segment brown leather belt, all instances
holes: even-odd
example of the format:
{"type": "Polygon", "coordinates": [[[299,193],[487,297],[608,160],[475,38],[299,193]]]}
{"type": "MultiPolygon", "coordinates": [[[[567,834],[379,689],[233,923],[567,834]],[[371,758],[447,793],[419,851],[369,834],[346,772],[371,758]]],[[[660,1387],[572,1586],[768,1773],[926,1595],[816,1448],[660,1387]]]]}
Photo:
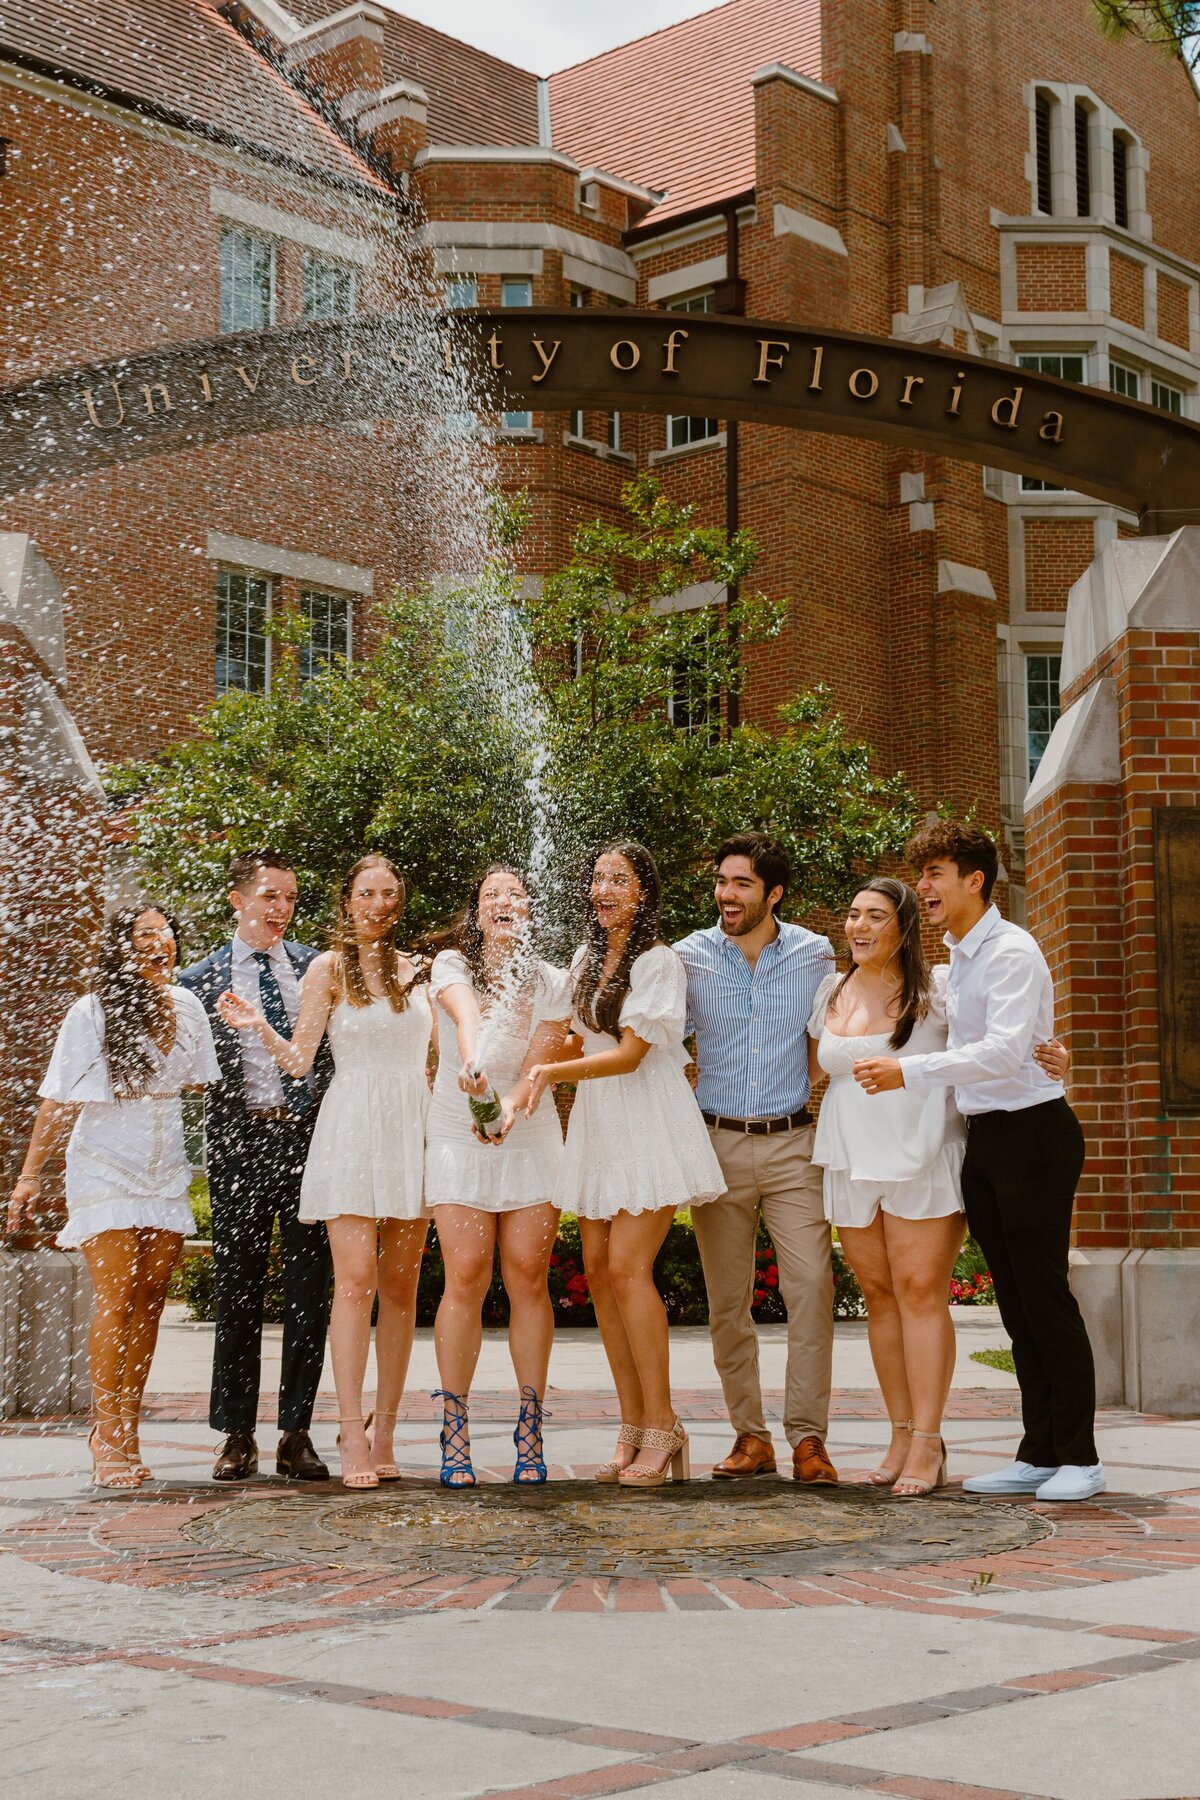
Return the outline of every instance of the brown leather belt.
{"type": "Polygon", "coordinates": [[[301,1118],[289,1111],[287,1107],[282,1105],[277,1107],[257,1108],[252,1108],[248,1106],[245,1109],[247,1117],[258,1121],[283,1122],[299,1124],[303,1122],[301,1118]]]}
{"type": "Polygon", "coordinates": [[[763,1119],[737,1119],[701,1112],[705,1123],[712,1128],[735,1131],[750,1135],[772,1135],[811,1125],[813,1117],[805,1108],[788,1116],[763,1119]]]}

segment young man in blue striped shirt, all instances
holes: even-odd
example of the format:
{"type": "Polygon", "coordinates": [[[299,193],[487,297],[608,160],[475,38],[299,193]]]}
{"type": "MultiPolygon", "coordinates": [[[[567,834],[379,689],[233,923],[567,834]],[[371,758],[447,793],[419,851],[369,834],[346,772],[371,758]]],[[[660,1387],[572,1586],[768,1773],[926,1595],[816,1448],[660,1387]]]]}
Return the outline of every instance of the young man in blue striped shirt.
{"type": "Polygon", "coordinates": [[[783,1429],[793,1452],[794,1479],[828,1485],[839,1479],[826,1452],[833,1341],[831,1241],[823,1207],[821,1170],[813,1166],[807,1026],[818,986],[835,964],[829,939],[776,918],[790,879],[790,863],[782,846],[760,831],[731,836],[715,854],[718,925],[695,932],[676,945],[688,973],[688,1028],[696,1040],[697,1094],[729,1192],[692,1216],[706,1281],[713,1352],[735,1436],[732,1452],[713,1469],[717,1477],[745,1477],[776,1472],[775,1454],[763,1411],[757,1335],[752,1316],[757,1230],[762,1218],[776,1250],[780,1291],[789,1317],[783,1429]]]}

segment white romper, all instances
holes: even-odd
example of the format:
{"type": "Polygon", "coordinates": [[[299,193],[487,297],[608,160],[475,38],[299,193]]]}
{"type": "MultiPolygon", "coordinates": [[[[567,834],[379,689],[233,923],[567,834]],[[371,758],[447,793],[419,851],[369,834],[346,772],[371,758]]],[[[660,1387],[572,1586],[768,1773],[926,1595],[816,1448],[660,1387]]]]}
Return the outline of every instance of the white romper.
{"type": "Polygon", "coordinates": [[[943,1050],[946,1045],[945,999],[948,965],[934,966],[930,1010],[899,1051],[889,1048],[890,1033],[846,1037],[831,1031],[826,1024],[826,1010],[840,974],[830,974],[816,992],[808,1033],[818,1041],[818,1061],[831,1080],[820,1107],[812,1161],[824,1168],[824,1207],[826,1218],[838,1227],[867,1228],[880,1210],[914,1221],[963,1212],[960,1175],[965,1146],[965,1128],[950,1088],[902,1089],[869,1095],[853,1077],[853,1064],[867,1057],[892,1056],[899,1058],[943,1050]]]}

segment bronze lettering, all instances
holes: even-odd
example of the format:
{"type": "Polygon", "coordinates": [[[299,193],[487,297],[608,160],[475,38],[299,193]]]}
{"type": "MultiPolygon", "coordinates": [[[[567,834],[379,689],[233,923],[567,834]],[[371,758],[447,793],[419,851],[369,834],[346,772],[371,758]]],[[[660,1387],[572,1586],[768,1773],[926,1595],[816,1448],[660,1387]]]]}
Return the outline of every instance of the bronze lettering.
{"type": "Polygon", "coordinates": [[[1011,395],[1003,396],[993,404],[990,415],[993,423],[1004,428],[1013,429],[1017,426],[1021,400],[1024,390],[1022,386],[1015,386],[1011,395]],[[1004,408],[1004,416],[1001,415],[1004,408]]]}
{"type": "Polygon", "coordinates": [[[947,416],[959,416],[959,406],[962,390],[962,384],[965,379],[965,371],[958,371],[955,384],[950,389],[949,403],[946,409],[947,416]]]}
{"type": "Polygon", "coordinates": [[[443,339],[443,368],[448,372],[453,369],[453,346],[451,337],[447,334],[443,339]]]}
{"type": "Polygon", "coordinates": [[[251,381],[244,366],[239,364],[235,366],[236,372],[246,387],[252,394],[256,393],[262,371],[261,361],[255,370],[253,382],[251,381]]]}
{"type": "Polygon", "coordinates": [[[753,380],[754,384],[769,385],[771,377],[768,371],[773,368],[782,369],[785,356],[790,352],[791,344],[784,340],[768,339],[757,339],[759,351],[758,371],[753,380]]]}
{"type": "Polygon", "coordinates": [[[83,390],[85,405],[91,424],[99,429],[111,429],[121,425],[125,416],[119,381],[110,381],[108,385],[112,388],[118,409],[117,417],[108,428],[97,414],[94,397],[94,391],[90,387],[83,390]]]}
{"type": "Polygon", "coordinates": [[[414,366],[410,357],[395,348],[389,351],[389,360],[397,367],[411,373],[414,366]]]}
{"type": "MultiPolygon", "coordinates": [[[[344,379],[348,380],[352,379],[352,359],[355,353],[352,349],[343,346],[340,351],[344,379]]],[[[396,355],[393,351],[393,360],[396,355]]]]}
{"type": "Polygon", "coordinates": [[[689,332],[684,329],[676,329],[671,331],[662,345],[667,355],[661,372],[665,374],[676,374],[675,358],[678,344],[688,338],[689,332]]]}
{"type": "Polygon", "coordinates": [[[610,349],[610,361],[620,372],[630,372],[637,367],[640,361],[640,347],[631,340],[617,340],[610,349]],[[631,359],[623,362],[619,353],[624,351],[632,352],[631,359]]]}
{"type": "Polygon", "coordinates": [[[902,406],[912,406],[914,402],[912,396],[913,388],[924,384],[924,377],[908,375],[904,377],[904,384],[899,403],[902,406]]]}
{"type": "Polygon", "coordinates": [[[807,391],[820,393],[822,390],[821,373],[822,369],[824,350],[824,346],[814,346],[812,354],[812,367],[807,391]]]}
{"type": "Polygon", "coordinates": [[[212,403],[215,398],[210,378],[206,370],[201,370],[199,379],[205,403],[212,403]]]}
{"type": "Polygon", "coordinates": [[[542,365],[540,372],[533,374],[531,380],[535,383],[540,383],[550,371],[556,356],[561,346],[561,340],[555,340],[552,345],[548,356],[545,346],[541,340],[536,337],[532,339],[533,346],[537,353],[542,365]]]}
{"type": "Polygon", "coordinates": [[[154,397],[156,393],[161,393],[164,412],[171,412],[173,408],[168,389],[163,381],[142,385],[141,390],[144,396],[147,413],[154,417],[156,409],[154,397]]]}
{"type": "Polygon", "coordinates": [[[494,370],[501,370],[504,366],[502,348],[502,340],[498,332],[493,330],[487,341],[490,364],[494,370]]]}
{"type": "Polygon", "coordinates": [[[303,378],[299,373],[299,367],[302,363],[306,364],[311,368],[315,368],[315,358],[309,355],[305,355],[293,359],[290,368],[290,376],[293,383],[304,386],[313,385],[318,377],[314,374],[303,378]]]}
{"type": "Polygon", "coordinates": [[[1039,439],[1049,442],[1058,443],[1062,442],[1064,423],[1064,416],[1061,412],[1049,411],[1043,416],[1043,420],[1038,432],[1039,439]]]}
{"type": "Polygon", "coordinates": [[[854,370],[849,377],[848,384],[849,390],[852,396],[858,399],[870,399],[878,391],[879,381],[877,374],[873,370],[864,367],[854,370]],[[861,385],[860,380],[864,376],[868,384],[865,388],[861,385]]]}

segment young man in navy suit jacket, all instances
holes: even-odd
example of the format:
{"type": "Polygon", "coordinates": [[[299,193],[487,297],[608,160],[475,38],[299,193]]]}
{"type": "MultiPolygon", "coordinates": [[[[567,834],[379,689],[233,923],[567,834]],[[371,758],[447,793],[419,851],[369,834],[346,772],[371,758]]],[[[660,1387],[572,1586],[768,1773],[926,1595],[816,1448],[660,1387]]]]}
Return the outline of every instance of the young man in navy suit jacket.
{"type": "Polygon", "coordinates": [[[302,1082],[283,1075],[255,1036],[230,1030],[215,1008],[219,996],[230,988],[292,1028],[298,1015],[300,980],[317,951],[284,937],[296,905],[297,879],[290,858],[266,848],[234,860],[230,869],[230,901],[238,920],[233,940],[181,973],[179,980],[202,1000],[210,1020],[223,1079],[206,1090],[206,1136],[216,1288],[216,1329],[209,1423],[227,1438],[213,1470],[215,1481],[245,1480],[257,1471],[256,1417],[259,1393],[263,1302],[275,1219],[280,1227],[285,1308],[276,1471],[301,1480],[329,1479],[308,1434],[323,1363],[328,1316],[329,1252],[325,1226],[297,1222],[300,1186],[317,1108],[333,1067],[328,1045],[323,1043],[310,1078],[302,1082]]]}

